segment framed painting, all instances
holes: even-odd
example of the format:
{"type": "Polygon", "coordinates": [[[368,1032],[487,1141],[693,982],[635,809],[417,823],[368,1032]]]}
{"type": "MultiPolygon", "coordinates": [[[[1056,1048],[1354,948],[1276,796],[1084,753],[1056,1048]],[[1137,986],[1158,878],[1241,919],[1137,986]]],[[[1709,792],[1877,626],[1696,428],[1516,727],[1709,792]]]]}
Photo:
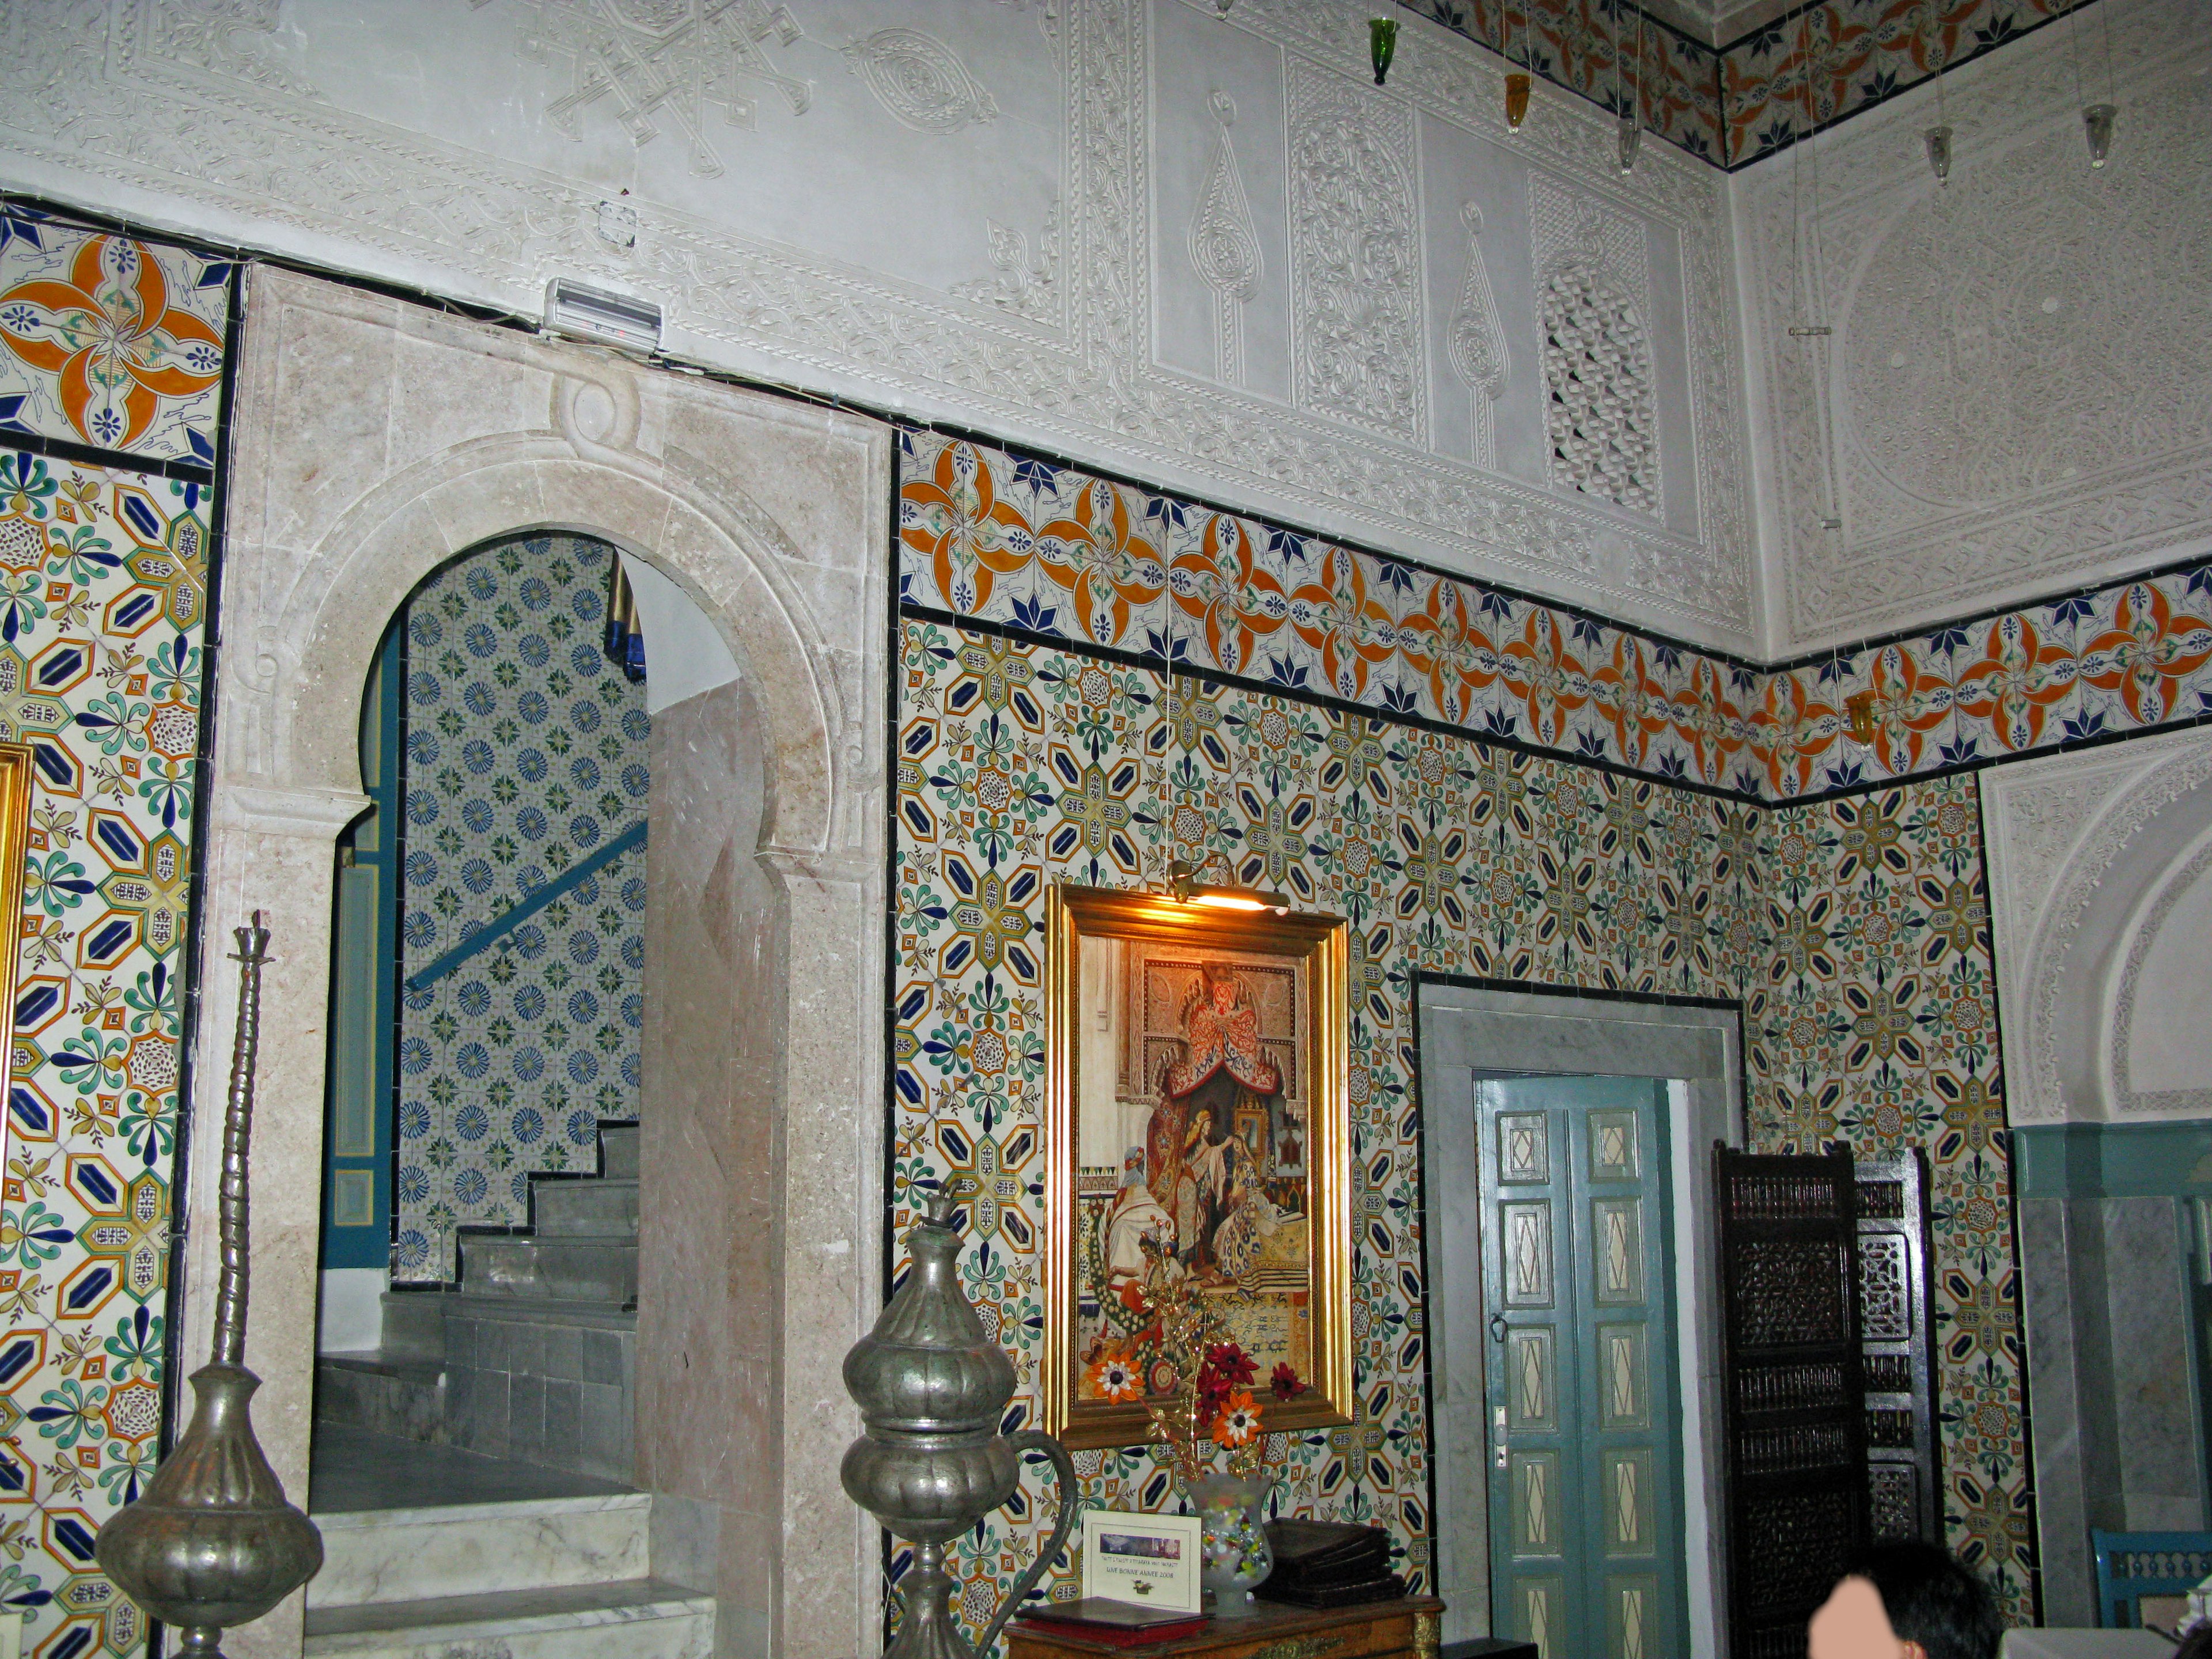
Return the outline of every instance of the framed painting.
{"type": "Polygon", "coordinates": [[[1145,1245],[1171,1251],[1254,1364],[1264,1430],[1272,1432],[1350,1422],[1347,927],[1339,916],[1219,910],[1147,894],[1060,886],[1048,897],[1044,1426],[1073,1448],[1137,1444],[1152,1436],[1143,1395],[1153,1383],[1146,1355],[1158,1337],[1142,1307],[1145,1245]]]}

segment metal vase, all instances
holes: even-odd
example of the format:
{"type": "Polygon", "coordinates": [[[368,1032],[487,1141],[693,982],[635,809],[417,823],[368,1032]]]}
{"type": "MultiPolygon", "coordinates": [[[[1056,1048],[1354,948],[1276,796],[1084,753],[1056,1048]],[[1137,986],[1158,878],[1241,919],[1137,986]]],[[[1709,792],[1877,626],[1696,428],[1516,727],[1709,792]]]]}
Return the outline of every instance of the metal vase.
{"type": "Polygon", "coordinates": [[[1078,1515],[1075,1474],[1067,1453],[1055,1437],[1034,1430],[1003,1436],[996,1429],[1015,1386],[1012,1365],[975,1313],[961,1286],[957,1265],[962,1238],[951,1198],[939,1194],[902,1240],[913,1266],[871,1333],[850,1350],[843,1364],[844,1385],[862,1412],[866,1431],[845,1453],[840,1475],[847,1494],[890,1531],[916,1543],[915,1559],[904,1581],[904,1613],[885,1659],[971,1659],[991,1652],[1000,1628],[1060,1555],[1078,1515]],[[1059,1478],[1060,1509],[1049,1540],[969,1648],[954,1620],[952,1581],[945,1568],[945,1545],[1007,1501],[1019,1481],[1023,1454],[1032,1449],[1048,1456],[1059,1478]]]}
{"type": "Polygon", "coordinates": [[[221,1659],[221,1632],[261,1617],[317,1571],[324,1561],[320,1533],[292,1504],[253,1437],[249,1403],[261,1380],[242,1364],[249,1287],[247,1169],[259,1007],[260,973],[269,935],[257,910],[252,928],[235,929],[241,970],[238,1020],[224,1128],[220,1205],[221,1266],[211,1361],[191,1377],[197,1401],[191,1424],[139,1498],[110,1519],[98,1534],[95,1556],[106,1574],[145,1611],[179,1631],[179,1654],[221,1659]]]}

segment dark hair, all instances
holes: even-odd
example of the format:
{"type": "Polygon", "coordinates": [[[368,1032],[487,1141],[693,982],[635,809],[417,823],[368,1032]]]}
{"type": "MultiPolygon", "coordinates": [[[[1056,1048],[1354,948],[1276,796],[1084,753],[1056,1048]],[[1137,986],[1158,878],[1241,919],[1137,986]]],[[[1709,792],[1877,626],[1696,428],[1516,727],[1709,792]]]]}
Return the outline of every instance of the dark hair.
{"type": "Polygon", "coordinates": [[[2212,1625],[2201,1625],[2182,1639],[2172,1659],[2212,1659],[2212,1625]]]}
{"type": "Polygon", "coordinates": [[[2005,1628],[1988,1587],[1980,1577],[1938,1546],[1922,1540],[1911,1540],[1871,1544],[1854,1554],[1844,1576],[1864,1577],[1877,1589],[1893,1633],[1900,1641],[1917,1643],[1931,1659],[1996,1659],[2005,1628]]]}

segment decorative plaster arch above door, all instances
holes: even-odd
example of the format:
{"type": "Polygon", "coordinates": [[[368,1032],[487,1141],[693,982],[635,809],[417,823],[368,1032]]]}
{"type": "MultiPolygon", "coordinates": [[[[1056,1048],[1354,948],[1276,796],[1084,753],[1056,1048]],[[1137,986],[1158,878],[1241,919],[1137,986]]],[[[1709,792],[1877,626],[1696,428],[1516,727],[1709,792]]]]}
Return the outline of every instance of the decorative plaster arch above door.
{"type": "MultiPolygon", "coordinates": [[[[2160,1087],[2159,1079],[2136,1079],[2136,1051],[2146,1020],[2180,1021],[2191,988],[2164,982],[2146,967],[2169,958],[2176,943],[2170,923],[2193,914],[2212,875],[2212,729],[2201,727],[1986,770],[1980,775],[2010,1121],[2016,1124],[2203,1115],[2212,1112],[2212,1089],[2160,1087]]],[[[2198,1016],[2185,1032],[2212,1067],[2212,1021],[2198,1016]]],[[[2170,1055],[2158,1069],[2167,1080],[2177,1069],[2170,1055]]]]}
{"type": "MultiPolygon", "coordinates": [[[[851,1655],[878,1645],[877,1533],[837,1489],[836,1460],[859,1425],[843,1403],[817,1398],[881,1300],[875,1253],[843,1242],[875,1237],[881,1085],[884,726],[892,442],[881,423],[684,378],[612,356],[428,313],[396,301],[263,267],[252,271],[237,393],[214,699],[217,743],[206,845],[201,984],[221,984],[221,944],[253,908],[268,912],[277,952],[265,994],[252,1267],[257,1305],[247,1359],[265,1380],[257,1419],[270,1458],[295,1493],[304,1489],[313,1386],[317,1232],[333,849],[337,831],[365,809],[356,749],[362,688],[386,623],[422,578],[455,555],[494,539],[549,530],[592,536],[650,562],[683,587],[732,647],[757,721],[765,789],[758,854],[778,893],[777,963],[794,988],[774,1029],[731,1034],[780,1060],[780,1167],[747,1173],[756,1184],[780,1182],[778,1272],[760,1287],[777,1397],[765,1402],[777,1490],[741,1495],[781,1556],[749,1595],[724,1589],[721,1624],[781,1655],[851,1655]]],[[[201,1098],[222,1074],[233,1020],[222,996],[204,1000],[194,1051],[201,1098]]],[[[299,1654],[298,1600],[237,1637],[240,1656],[299,1654]]],[[[219,1114],[196,1115],[191,1163],[193,1209],[211,1214],[219,1114]]],[[[187,1287],[213,1284],[212,1231],[191,1236],[187,1287]]]]}

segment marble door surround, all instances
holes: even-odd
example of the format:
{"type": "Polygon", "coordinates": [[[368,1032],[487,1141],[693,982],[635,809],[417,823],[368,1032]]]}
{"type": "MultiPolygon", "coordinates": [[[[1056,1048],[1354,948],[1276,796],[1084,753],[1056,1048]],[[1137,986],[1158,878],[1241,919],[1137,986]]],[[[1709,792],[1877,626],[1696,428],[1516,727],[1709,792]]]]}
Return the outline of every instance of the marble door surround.
{"type": "MultiPolygon", "coordinates": [[[[726,736],[723,755],[754,760],[750,866],[720,885],[763,898],[722,970],[732,985],[779,983],[781,995],[726,999],[743,1091],[725,1097],[718,1180],[656,1167],[655,1135],[645,1139],[641,1328],[653,1327],[656,1282],[684,1303],[653,1372],[641,1346],[638,1483],[671,1517],[657,1545],[715,1593],[720,1652],[853,1656],[879,1644],[878,1533],[838,1491],[836,1461],[859,1425],[836,1382],[841,1358],[880,1305],[879,1208],[885,663],[891,434],[879,423],[653,369],[614,356],[471,322],[266,266],[251,271],[238,381],[215,701],[216,765],[209,796],[191,1215],[214,1214],[219,1099],[234,1030],[225,942],[257,906],[275,933],[261,1046],[249,1363],[264,1380],[256,1425],[292,1493],[305,1492],[315,1349],[318,1219],[335,836],[365,808],[356,744],[364,678],[386,625],[417,583],[450,557],[487,542],[548,530],[604,538],[680,585],[735,653],[743,684],[714,703],[747,729],[726,736]],[[705,1328],[724,1334],[714,1363],[690,1364],[685,1345],[705,1328]]],[[[187,1371],[204,1361],[204,1299],[215,1282],[214,1230],[193,1227],[187,1249],[187,1371]]],[[[238,1659],[300,1654],[301,1598],[233,1638],[238,1659]]],[[[648,1056],[643,1116],[652,1124],[654,1073],[648,1056]]]]}

